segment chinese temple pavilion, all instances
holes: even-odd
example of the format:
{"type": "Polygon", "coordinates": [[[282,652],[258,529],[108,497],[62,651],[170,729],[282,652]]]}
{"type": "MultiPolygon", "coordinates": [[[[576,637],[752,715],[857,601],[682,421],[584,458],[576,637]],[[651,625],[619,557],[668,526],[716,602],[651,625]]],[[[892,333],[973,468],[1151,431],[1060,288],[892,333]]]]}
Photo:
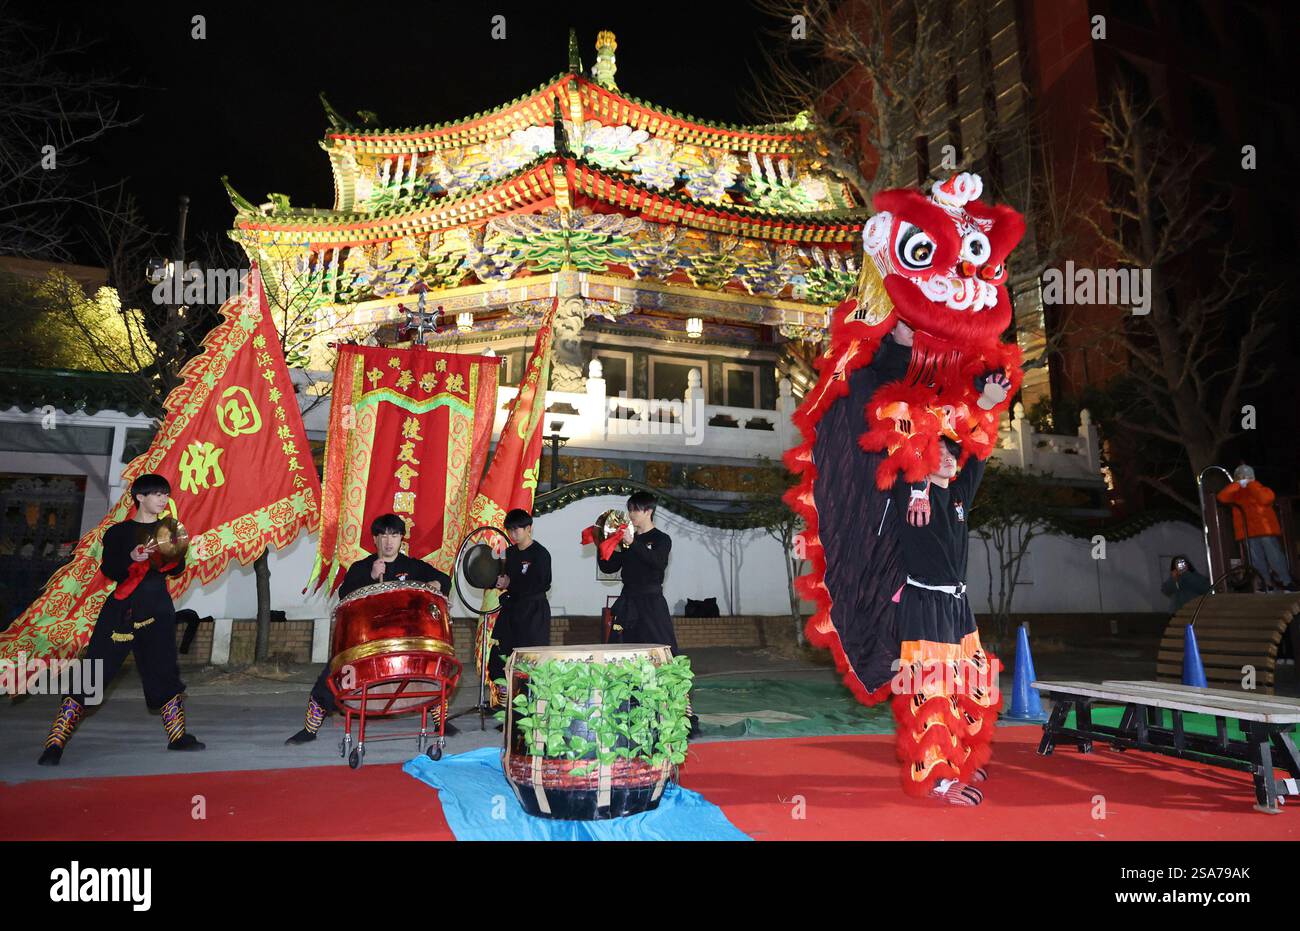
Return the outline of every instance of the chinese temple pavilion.
{"type": "Polygon", "coordinates": [[[329,343],[344,337],[398,344],[415,335],[403,325],[410,310],[438,320],[419,336],[432,348],[475,352],[491,349],[504,358],[503,381],[516,384],[540,317],[559,298],[551,392],[585,392],[589,376],[602,377],[610,399],[680,399],[693,385],[712,408],[776,411],[783,377],[802,389],[832,308],[856,283],[861,230],[868,213],[850,187],[810,153],[803,115],[783,125],[740,126],[709,122],[625,94],[616,83],[615,36],[606,30],[597,37],[595,66],[586,74],[571,34],[568,71],[496,109],[439,125],[383,129],[347,121],[325,102],[330,127],[321,143],[334,172],[333,208],[295,208],[280,194],[258,207],[229,189],[238,214],[231,235],[259,265],[288,343],[291,364],[321,371],[331,368],[329,343]]]}

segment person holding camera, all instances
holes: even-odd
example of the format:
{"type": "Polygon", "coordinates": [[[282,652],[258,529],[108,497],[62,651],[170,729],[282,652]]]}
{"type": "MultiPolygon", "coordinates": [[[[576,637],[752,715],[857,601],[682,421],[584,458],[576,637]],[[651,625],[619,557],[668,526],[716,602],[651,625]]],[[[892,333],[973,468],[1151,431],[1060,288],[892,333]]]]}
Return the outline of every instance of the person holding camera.
{"type": "Polygon", "coordinates": [[[1185,604],[1193,599],[1209,593],[1211,589],[1210,581],[1196,571],[1186,556],[1179,554],[1171,560],[1169,578],[1161,585],[1161,592],[1170,597],[1170,613],[1175,615],[1185,604]]]}

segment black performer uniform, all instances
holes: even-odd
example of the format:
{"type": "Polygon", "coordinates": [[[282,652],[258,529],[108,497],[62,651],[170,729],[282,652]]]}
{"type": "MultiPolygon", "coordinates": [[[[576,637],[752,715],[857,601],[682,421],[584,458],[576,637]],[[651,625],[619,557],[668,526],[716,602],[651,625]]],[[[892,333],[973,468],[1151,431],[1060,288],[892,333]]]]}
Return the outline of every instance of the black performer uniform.
{"type": "Polygon", "coordinates": [[[600,569],[607,574],[621,571],[622,591],[613,606],[614,623],[622,627],[621,636],[611,632],[611,640],[632,643],[667,644],[677,656],[678,649],[670,612],[662,588],[672,544],[671,537],[656,527],[635,536],[629,547],[617,547],[608,560],[598,558],[600,569]]]}
{"type": "MultiPolygon", "coordinates": [[[[451,582],[449,577],[424,561],[399,553],[394,560],[388,563],[381,582],[373,581],[371,574],[378,555],[371,555],[356,561],[347,571],[339,590],[340,600],[362,587],[396,581],[412,581],[426,583],[439,582],[443,597],[450,597],[451,582]]],[[[329,686],[330,666],[328,662],[322,669],[312,690],[311,697],[326,713],[339,711],[329,686]]]]}
{"type": "MultiPolygon", "coordinates": [[[[104,662],[100,682],[110,683],[129,653],[134,653],[147,705],[152,710],[158,710],[186,689],[179,675],[174,606],[166,584],[166,575],[178,575],[185,570],[183,555],[165,574],[151,565],[129,596],[120,601],[111,593],[104,603],[93,631],[84,659],[104,662]]],[[[128,580],[132,565],[131,552],[156,524],[128,520],[110,527],[103,536],[101,571],[120,586],[128,580]]],[[[85,696],[72,696],[84,706],[85,696]]]]}
{"type": "MultiPolygon", "coordinates": [[[[103,535],[101,571],[118,585],[101,607],[84,659],[101,664],[101,681],[106,684],[113,680],[129,652],[135,655],[148,708],[160,711],[170,750],[201,750],[205,746],[187,733],[182,695],[185,687],[179,676],[175,611],[166,583],[166,576],[184,572],[183,556],[161,571],[149,560],[137,562],[131,558],[132,551],[156,529],[157,524],[130,520],[112,526],[103,535]]],[[[64,696],[38,761],[42,765],[58,765],[66,744],[84,716],[87,702],[84,694],[64,696]]]]}
{"type": "Polygon", "coordinates": [[[502,607],[493,628],[493,639],[498,642],[489,659],[489,673],[493,682],[504,676],[505,659],[515,647],[546,646],[550,645],[550,610],[546,594],[552,583],[551,556],[544,546],[534,540],[525,550],[511,544],[506,550],[504,574],[509,577],[509,584],[501,596],[502,607]]]}
{"type": "Polygon", "coordinates": [[[946,487],[930,482],[912,483],[897,481],[892,490],[892,503],[897,509],[901,560],[908,579],[900,598],[897,618],[899,641],[958,644],[977,629],[968,598],[964,595],[969,543],[969,510],[981,480],[985,463],[972,456],[946,487]],[[931,517],[926,525],[916,528],[908,522],[907,513],[913,490],[925,491],[927,483],[931,517]],[[960,595],[922,587],[927,585],[958,588],[960,595]]]}

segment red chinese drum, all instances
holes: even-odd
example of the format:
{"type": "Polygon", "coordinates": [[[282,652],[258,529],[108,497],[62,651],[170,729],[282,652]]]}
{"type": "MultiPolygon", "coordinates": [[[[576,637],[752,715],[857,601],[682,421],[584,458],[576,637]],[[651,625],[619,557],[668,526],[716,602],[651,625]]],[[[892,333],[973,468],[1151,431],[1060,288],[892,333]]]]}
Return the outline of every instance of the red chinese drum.
{"type": "Polygon", "coordinates": [[[454,655],[452,632],[446,599],[421,583],[396,581],[364,586],[342,599],[335,610],[330,685],[341,707],[361,711],[363,690],[367,714],[399,714],[416,710],[429,703],[429,697],[404,697],[404,692],[425,693],[453,688],[461,669],[454,655]]]}

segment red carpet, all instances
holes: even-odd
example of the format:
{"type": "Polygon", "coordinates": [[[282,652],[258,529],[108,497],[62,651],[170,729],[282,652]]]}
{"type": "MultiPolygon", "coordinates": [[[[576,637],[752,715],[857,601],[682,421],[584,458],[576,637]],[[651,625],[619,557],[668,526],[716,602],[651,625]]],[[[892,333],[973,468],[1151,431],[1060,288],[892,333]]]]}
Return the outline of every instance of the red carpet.
{"type": "Polygon", "coordinates": [[[398,765],[365,766],[354,772],[341,763],[337,766],[269,770],[31,782],[0,788],[0,819],[8,838],[30,840],[323,840],[350,839],[389,840],[454,840],[434,791],[403,773],[398,765]],[[204,797],[207,819],[195,819],[196,796],[204,797]]]}
{"type": "Polygon", "coordinates": [[[1087,756],[1070,747],[1058,747],[1050,758],[1037,755],[1040,727],[1020,726],[997,729],[984,803],[975,809],[948,808],[903,796],[891,736],[851,737],[840,736],[711,744],[694,748],[681,782],[721,807],[735,826],[758,840],[1300,840],[1300,798],[1278,816],[1255,812],[1252,778],[1247,774],[1154,755],[1099,748],[1087,756]],[[804,796],[804,820],[793,819],[796,795],[804,796]],[[1095,796],[1104,796],[1105,819],[1094,818],[1095,796]]]}
{"type": "MultiPolygon", "coordinates": [[[[1146,754],[1099,749],[1088,756],[1066,747],[1045,759],[1034,752],[1041,732],[1037,727],[999,728],[985,804],[976,809],[948,809],[902,796],[890,736],[844,736],[723,742],[694,745],[681,782],[721,807],[735,826],[759,840],[945,839],[1300,840],[1300,803],[1273,817],[1255,812],[1249,775],[1146,754]],[[1104,802],[1105,818],[1094,817],[1104,802]]],[[[13,839],[217,840],[244,839],[453,839],[434,792],[393,765],[368,765],[354,772],[341,765],[300,769],[32,782],[0,788],[0,821],[13,839]],[[206,799],[206,820],[194,819],[195,795],[206,799]]]]}

